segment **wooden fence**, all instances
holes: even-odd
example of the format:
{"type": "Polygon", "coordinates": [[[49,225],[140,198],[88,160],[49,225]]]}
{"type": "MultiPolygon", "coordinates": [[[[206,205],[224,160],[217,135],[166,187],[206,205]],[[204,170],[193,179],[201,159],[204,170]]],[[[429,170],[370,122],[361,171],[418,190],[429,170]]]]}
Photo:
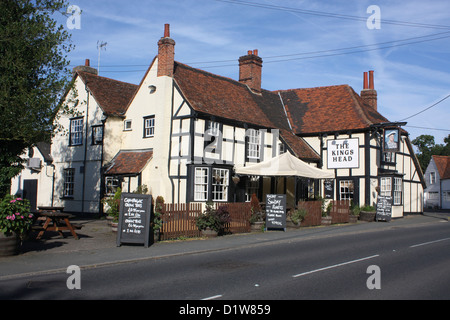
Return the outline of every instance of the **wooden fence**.
{"type": "Polygon", "coordinates": [[[317,226],[321,225],[321,220],[322,216],[321,209],[321,202],[319,201],[299,201],[298,205],[298,209],[302,208],[306,210],[307,214],[304,221],[300,225],[305,227],[312,226],[317,226]]]}
{"type": "Polygon", "coordinates": [[[332,209],[330,215],[332,218],[331,224],[343,223],[349,223],[350,215],[350,201],[348,200],[334,200],[332,209]]]}
{"type": "MultiPolygon", "coordinates": [[[[301,225],[304,226],[316,226],[321,225],[321,216],[322,218],[321,205],[322,205],[321,201],[300,201],[298,204],[298,208],[304,208],[308,213],[305,218],[301,225]]],[[[331,201],[333,204],[331,212],[330,210],[331,222],[333,224],[344,223],[348,223],[350,218],[350,201],[346,200],[333,200],[331,201]]]]}
{"type": "MultiPolygon", "coordinates": [[[[162,226],[160,230],[160,240],[165,240],[176,239],[181,237],[190,238],[200,237],[201,233],[196,226],[196,218],[202,214],[203,210],[202,204],[198,203],[193,203],[189,204],[164,204],[162,219],[162,226]]],[[[246,233],[251,231],[250,221],[251,211],[251,203],[216,203],[215,208],[217,209],[222,206],[227,206],[227,209],[231,217],[231,222],[226,225],[225,232],[230,233],[246,233]]]]}
{"type": "Polygon", "coordinates": [[[200,237],[201,233],[196,226],[195,220],[202,212],[202,204],[194,203],[189,204],[164,204],[162,219],[162,226],[160,230],[160,240],[165,240],[174,239],[182,237],[190,238],[195,237],[200,237]]]}

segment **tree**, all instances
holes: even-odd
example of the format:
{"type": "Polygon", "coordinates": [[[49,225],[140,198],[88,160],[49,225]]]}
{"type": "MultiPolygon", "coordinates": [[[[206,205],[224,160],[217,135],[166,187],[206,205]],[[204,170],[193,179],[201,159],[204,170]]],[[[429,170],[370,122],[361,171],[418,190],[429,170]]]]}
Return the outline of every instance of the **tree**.
{"type": "Polygon", "coordinates": [[[429,135],[421,135],[412,141],[412,142],[418,149],[417,157],[421,166],[423,172],[425,172],[431,159],[432,155],[450,155],[450,135],[444,139],[445,145],[439,144],[435,144],[435,140],[433,136],[429,135]]]}
{"type": "Polygon", "coordinates": [[[23,166],[20,156],[24,151],[39,142],[49,141],[53,130],[53,120],[59,108],[59,102],[70,81],[70,72],[68,68],[67,54],[74,47],[69,43],[70,36],[63,26],[58,24],[54,19],[55,13],[65,14],[67,5],[65,0],[0,0],[0,124],[0,196],[9,193],[10,180],[18,174],[23,166]]]}

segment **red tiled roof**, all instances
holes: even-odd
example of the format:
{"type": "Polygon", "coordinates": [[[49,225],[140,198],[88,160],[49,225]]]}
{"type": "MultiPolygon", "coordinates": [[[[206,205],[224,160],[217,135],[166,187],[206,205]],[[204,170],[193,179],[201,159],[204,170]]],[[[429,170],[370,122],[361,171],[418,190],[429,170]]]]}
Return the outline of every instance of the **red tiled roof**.
{"type": "Polygon", "coordinates": [[[77,71],[77,73],[88,87],[98,104],[107,115],[123,116],[126,111],[128,104],[138,87],[137,85],[132,84],[119,81],[95,75],[88,72],[77,71]]]}
{"type": "Polygon", "coordinates": [[[432,155],[433,158],[439,173],[440,179],[450,179],[450,156],[444,156],[432,155]]]}
{"type": "Polygon", "coordinates": [[[281,100],[278,94],[267,90],[262,90],[261,94],[255,94],[246,85],[234,80],[216,75],[176,62],[175,67],[174,78],[180,89],[192,108],[198,112],[204,114],[240,122],[261,127],[279,129],[281,130],[280,134],[299,158],[315,161],[321,160],[319,156],[303,139],[291,134],[290,129],[281,100]]]}
{"type": "Polygon", "coordinates": [[[325,132],[331,132],[362,129],[367,128],[373,124],[387,122],[389,121],[376,111],[364,104],[360,96],[348,85],[340,85],[338,86],[332,86],[302,89],[282,90],[278,91],[281,95],[294,131],[297,134],[307,134],[325,132]]]}
{"type": "Polygon", "coordinates": [[[153,151],[151,150],[142,151],[142,150],[136,151],[120,151],[112,161],[111,166],[104,172],[108,175],[118,175],[133,174],[137,174],[141,173],[153,156],[153,151]]]}

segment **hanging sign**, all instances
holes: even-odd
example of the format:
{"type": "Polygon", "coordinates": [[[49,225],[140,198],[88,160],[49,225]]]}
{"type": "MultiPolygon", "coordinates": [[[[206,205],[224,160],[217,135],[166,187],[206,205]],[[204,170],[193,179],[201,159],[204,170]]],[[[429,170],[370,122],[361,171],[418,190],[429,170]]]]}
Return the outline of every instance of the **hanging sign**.
{"type": "Polygon", "coordinates": [[[327,140],[327,165],[328,169],[359,168],[359,139],[347,139],[327,140]]]}
{"type": "Polygon", "coordinates": [[[150,228],[152,205],[152,195],[130,194],[123,193],[121,197],[119,219],[117,242],[117,246],[119,246],[123,243],[136,244],[142,244],[147,248],[149,247],[150,239],[150,228]]]}
{"type": "Polygon", "coordinates": [[[266,196],[266,229],[286,229],[286,195],[268,194],[266,196]]]}

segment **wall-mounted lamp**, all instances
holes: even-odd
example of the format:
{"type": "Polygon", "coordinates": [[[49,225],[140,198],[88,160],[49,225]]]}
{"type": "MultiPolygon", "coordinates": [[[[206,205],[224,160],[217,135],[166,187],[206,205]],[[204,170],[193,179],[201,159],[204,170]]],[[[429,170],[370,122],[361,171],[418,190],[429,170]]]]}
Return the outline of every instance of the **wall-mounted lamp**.
{"type": "Polygon", "coordinates": [[[157,86],[151,85],[148,87],[150,91],[150,95],[151,94],[155,93],[157,88],[155,87],[157,86]]]}

